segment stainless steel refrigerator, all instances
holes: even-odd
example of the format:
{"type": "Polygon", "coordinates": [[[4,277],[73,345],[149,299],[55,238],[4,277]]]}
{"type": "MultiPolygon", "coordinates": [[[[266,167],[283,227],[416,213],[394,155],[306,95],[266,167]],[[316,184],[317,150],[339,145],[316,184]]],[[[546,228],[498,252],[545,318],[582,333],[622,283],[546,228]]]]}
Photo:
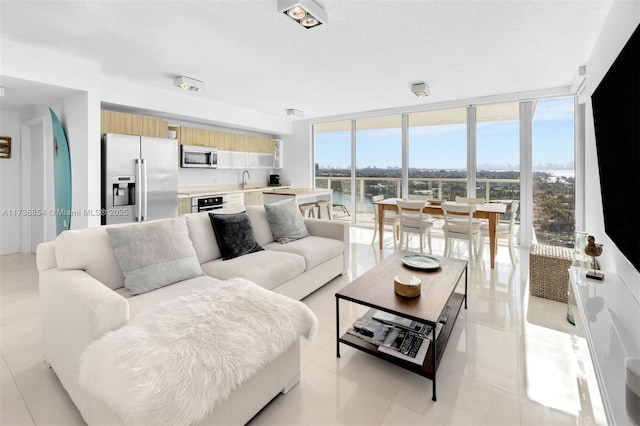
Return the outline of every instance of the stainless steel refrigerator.
{"type": "Polygon", "coordinates": [[[176,217],[178,212],[178,140],[108,133],[102,136],[102,224],[111,224],[135,222],[176,217]]]}

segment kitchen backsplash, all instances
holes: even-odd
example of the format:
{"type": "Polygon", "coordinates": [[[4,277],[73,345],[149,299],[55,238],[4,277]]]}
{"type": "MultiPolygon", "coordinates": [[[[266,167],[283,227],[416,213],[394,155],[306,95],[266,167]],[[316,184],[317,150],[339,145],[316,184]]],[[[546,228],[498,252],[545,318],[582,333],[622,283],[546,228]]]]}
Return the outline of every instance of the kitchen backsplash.
{"type": "MultiPolygon", "coordinates": [[[[241,184],[243,169],[215,169],[211,170],[201,169],[191,169],[179,168],[178,173],[178,187],[184,187],[229,184],[241,184]]],[[[263,183],[267,186],[269,174],[274,173],[269,169],[248,169],[251,178],[246,181],[250,184],[263,183]]]]}

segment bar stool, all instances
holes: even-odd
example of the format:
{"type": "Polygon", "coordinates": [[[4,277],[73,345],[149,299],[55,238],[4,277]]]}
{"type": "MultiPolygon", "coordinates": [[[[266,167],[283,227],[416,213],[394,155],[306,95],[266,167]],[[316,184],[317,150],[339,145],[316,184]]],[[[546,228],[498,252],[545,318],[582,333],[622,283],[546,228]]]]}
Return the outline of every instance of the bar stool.
{"type": "Polygon", "coordinates": [[[315,202],[311,202],[309,203],[304,203],[299,205],[299,208],[303,217],[307,216],[310,217],[315,218],[315,214],[314,211],[316,207],[316,203],[315,202]]]}
{"type": "Polygon", "coordinates": [[[327,218],[331,220],[331,209],[330,204],[328,200],[319,200],[315,202],[315,203],[318,210],[318,216],[316,217],[320,218],[322,217],[321,210],[324,206],[326,208],[327,214],[327,218]]]}

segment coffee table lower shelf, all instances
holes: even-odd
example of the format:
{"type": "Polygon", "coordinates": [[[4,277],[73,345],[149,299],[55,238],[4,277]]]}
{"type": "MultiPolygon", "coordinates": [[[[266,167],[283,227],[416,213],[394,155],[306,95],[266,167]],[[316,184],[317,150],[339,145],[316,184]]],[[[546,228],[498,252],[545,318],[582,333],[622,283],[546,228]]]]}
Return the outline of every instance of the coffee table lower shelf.
{"type": "Polygon", "coordinates": [[[458,293],[452,293],[447,304],[451,309],[447,322],[443,326],[437,339],[435,345],[431,342],[424,361],[422,365],[412,363],[382,352],[378,351],[378,346],[367,342],[356,336],[346,333],[339,338],[337,342],[337,356],[340,357],[339,344],[341,343],[352,347],[389,362],[433,381],[433,391],[432,400],[436,401],[435,384],[436,372],[462,305],[466,295],[458,293]],[[434,346],[436,353],[434,362],[434,346]]]}

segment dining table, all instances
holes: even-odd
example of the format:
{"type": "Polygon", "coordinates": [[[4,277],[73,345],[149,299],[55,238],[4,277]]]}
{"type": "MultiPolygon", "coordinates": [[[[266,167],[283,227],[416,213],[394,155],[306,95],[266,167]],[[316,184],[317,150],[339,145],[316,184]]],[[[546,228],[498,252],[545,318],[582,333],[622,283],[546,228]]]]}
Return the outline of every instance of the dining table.
{"type": "MultiPolygon", "coordinates": [[[[492,269],[495,268],[495,256],[497,248],[497,242],[496,231],[500,215],[506,212],[506,205],[501,203],[485,203],[483,204],[476,204],[476,209],[473,215],[474,218],[484,219],[488,220],[490,251],[490,264],[492,269]]],[[[378,227],[379,235],[383,235],[385,211],[391,211],[398,212],[397,200],[403,200],[400,198],[389,198],[374,203],[378,209],[378,227]]],[[[427,199],[423,212],[427,214],[436,215],[443,215],[441,204],[430,204],[427,199]]],[[[383,249],[383,239],[379,237],[379,248],[383,249]]]]}

